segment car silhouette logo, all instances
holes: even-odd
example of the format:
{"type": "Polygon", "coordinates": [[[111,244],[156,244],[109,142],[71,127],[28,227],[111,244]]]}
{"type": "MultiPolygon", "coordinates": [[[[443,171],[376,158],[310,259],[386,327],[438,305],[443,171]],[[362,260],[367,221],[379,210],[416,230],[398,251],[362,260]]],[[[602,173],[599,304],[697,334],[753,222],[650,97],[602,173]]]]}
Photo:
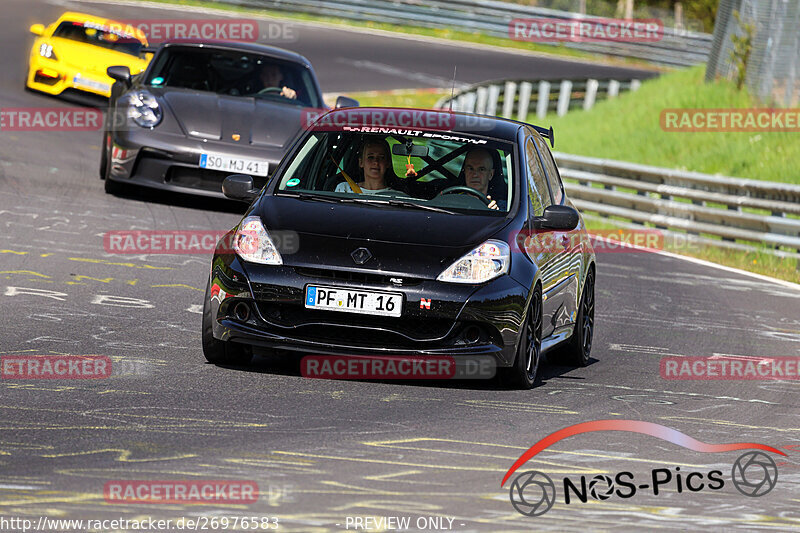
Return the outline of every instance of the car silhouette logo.
{"type": "Polygon", "coordinates": [[[372,258],[371,252],[367,249],[362,247],[355,250],[350,254],[356,264],[360,265],[364,264],[372,258]]]}

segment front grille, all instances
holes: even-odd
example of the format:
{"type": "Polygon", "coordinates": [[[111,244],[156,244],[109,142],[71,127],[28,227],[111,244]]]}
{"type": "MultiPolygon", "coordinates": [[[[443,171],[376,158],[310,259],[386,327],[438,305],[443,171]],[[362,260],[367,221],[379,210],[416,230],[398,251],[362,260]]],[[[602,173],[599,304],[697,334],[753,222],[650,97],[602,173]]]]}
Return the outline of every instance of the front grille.
{"type": "Polygon", "coordinates": [[[299,333],[305,337],[317,340],[345,340],[352,336],[380,337],[384,343],[390,341],[394,343],[404,341],[433,341],[445,338],[454,327],[454,323],[451,319],[388,317],[363,315],[333,311],[309,309],[297,305],[259,302],[257,306],[260,314],[267,322],[278,327],[294,329],[293,336],[299,333]],[[365,332],[361,328],[371,328],[365,332]],[[380,328],[387,331],[381,331],[375,328],[380,328]]]}
{"type": "MultiPolygon", "coordinates": [[[[177,166],[170,166],[164,179],[165,183],[204,190],[220,192],[223,180],[233,173],[199,168],[193,168],[177,166]]],[[[260,189],[266,184],[267,178],[255,176],[253,179],[255,188],[260,189]]]]}
{"type": "MultiPolygon", "coordinates": [[[[373,284],[394,285],[390,279],[397,277],[387,275],[326,269],[298,267],[295,270],[297,274],[310,277],[339,281],[356,282],[373,284]]],[[[402,282],[401,286],[405,287],[417,285],[421,283],[421,279],[402,277],[402,282]]]]}

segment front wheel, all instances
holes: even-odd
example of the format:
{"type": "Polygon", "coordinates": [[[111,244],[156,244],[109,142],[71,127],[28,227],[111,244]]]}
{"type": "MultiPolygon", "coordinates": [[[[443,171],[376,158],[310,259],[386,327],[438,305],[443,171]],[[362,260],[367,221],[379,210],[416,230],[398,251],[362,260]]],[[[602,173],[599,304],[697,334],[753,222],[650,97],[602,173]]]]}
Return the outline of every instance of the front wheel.
{"type": "Polygon", "coordinates": [[[202,346],[204,355],[208,362],[220,365],[247,365],[252,359],[252,349],[248,346],[228,341],[222,341],[213,337],[212,327],[213,321],[210,300],[210,279],[205,292],[202,319],[202,346]]]}
{"type": "Polygon", "coordinates": [[[524,390],[531,389],[540,379],[542,328],[543,321],[542,308],[542,297],[541,288],[537,286],[533,295],[528,313],[520,333],[520,338],[514,365],[502,371],[501,376],[507,385],[524,390]]]}

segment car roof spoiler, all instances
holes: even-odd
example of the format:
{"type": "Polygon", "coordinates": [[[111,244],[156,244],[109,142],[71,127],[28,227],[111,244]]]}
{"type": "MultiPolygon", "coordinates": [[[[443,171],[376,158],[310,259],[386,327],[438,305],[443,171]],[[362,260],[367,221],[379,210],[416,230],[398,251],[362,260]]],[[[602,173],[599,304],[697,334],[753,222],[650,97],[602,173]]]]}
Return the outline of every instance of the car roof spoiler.
{"type": "Polygon", "coordinates": [[[554,131],[552,125],[548,130],[543,127],[534,125],[534,129],[542,136],[548,139],[550,143],[552,148],[554,148],[554,131]]]}

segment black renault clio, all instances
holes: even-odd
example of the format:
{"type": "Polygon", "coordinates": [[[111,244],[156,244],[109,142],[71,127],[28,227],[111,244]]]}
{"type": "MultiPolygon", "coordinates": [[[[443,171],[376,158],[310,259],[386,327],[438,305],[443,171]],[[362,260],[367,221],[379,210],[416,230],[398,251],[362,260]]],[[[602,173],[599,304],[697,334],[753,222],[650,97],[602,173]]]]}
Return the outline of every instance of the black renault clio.
{"type": "Polygon", "coordinates": [[[362,108],[335,110],[318,119],[299,137],[263,190],[255,190],[250,176],[229,176],[222,185],[226,197],[253,201],[242,220],[217,246],[205,295],[202,330],[203,351],[208,361],[219,364],[249,363],[253,346],[313,354],[415,356],[491,356],[507,384],[528,389],[536,382],[542,354],[556,348],[578,366],[588,364],[594,324],[595,255],[581,217],[566,195],[546,139],[553,143],[553,131],[505,119],[447,112],[362,108]]]}

